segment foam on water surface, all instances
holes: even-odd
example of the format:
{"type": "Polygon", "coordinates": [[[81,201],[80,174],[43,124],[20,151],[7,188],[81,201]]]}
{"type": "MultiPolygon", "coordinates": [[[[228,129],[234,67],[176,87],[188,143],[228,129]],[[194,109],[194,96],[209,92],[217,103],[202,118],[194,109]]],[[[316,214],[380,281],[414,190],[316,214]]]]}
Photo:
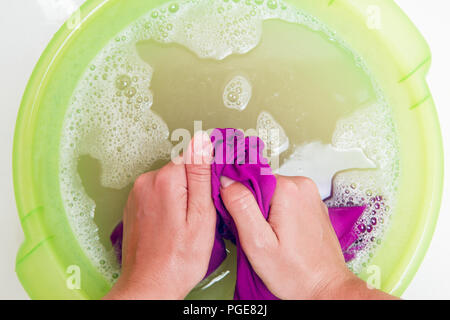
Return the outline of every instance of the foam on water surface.
{"type": "Polygon", "coordinates": [[[395,126],[388,107],[385,103],[381,103],[368,106],[359,110],[350,116],[338,122],[333,138],[333,145],[339,149],[358,148],[364,151],[368,158],[375,163],[377,170],[353,170],[340,173],[335,177],[333,185],[333,197],[326,202],[329,206],[367,205],[366,211],[359,220],[359,228],[360,237],[354,248],[365,248],[357,253],[356,258],[348,263],[352,271],[359,272],[366,267],[376,248],[381,242],[392,211],[396,204],[396,194],[398,186],[398,180],[400,173],[400,163],[398,153],[399,148],[398,141],[395,135],[395,126]]]}
{"type": "MultiPolygon", "coordinates": [[[[86,193],[77,170],[77,161],[80,156],[87,155],[99,160],[101,167],[101,185],[110,188],[121,189],[129,185],[140,174],[150,169],[159,161],[169,159],[172,144],[169,140],[170,132],[167,120],[156,113],[152,108],[159,94],[152,89],[153,66],[142,60],[135,47],[139,42],[150,39],[162,44],[176,44],[187,48],[200,59],[222,61],[231,55],[243,55],[255,49],[261,41],[263,21],[274,19],[306,26],[313,31],[319,31],[345,50],[349,47],[330,30],[316,19],[280,1],[242,1],[231,1],[188,0],[166,4],[147,13],[111,40],[95,57],[79,82],[68,108],[62,133],[60,171],[61,192],[67,216],[81,246],[96,267],[112,282],[119,276],[119,267],[111,250],[101,244],[94,218],[96,204],[86,193]]],[[[395,193],[399,167],[397,140],[389,109],[378,91],[379,101],[355,112],[338,122],[332,140],[332,147],[336,150],[361,150],[375,165],[377,169],[369,170],[352,170],[339,173],[333,181],[334,197],[326,201],[330,205],[369,204],[368,208],[361,219],[361,237],[357,245],[366,247],[349,266],[358,273],[370,257],[377,243],[381,239],[391,212],[395,205],[395,193]]],[[[252,83],[253,79],[243,74],[235,74],[230,78],[225,80],[219,99],[222,108],[236,109],[228,111],[238,115],[249,112],[249,106],[258,96],[252,83]]],[[[290,134],[272,110],[257,113],[252,120],[258,129],[277,129],[280,134],[278,145],[268,137],[262,137],[273,154],[295,155],[294,145],[290,143],[290,134]]],[[[354,53],[355,63],[368,73],[362,60],[354,53]]],[[[231,277],[224,268],[218,278],[231,277]]],[[[361,91],[361,102],[368,100],[365,92],[361,91]]],[[[337,93],[341,102],[346,103],[346,98],[337,93]]],[[[177,108],[188,108],[193,106],[181,105],[177,108]]],[[[259,108],[269,107],[263,104],[259,108]]]]}
{"type": "Polygon", "coordinates": [[[225,107],[236,110],[240,111],[244,110],[247,106],[250,100],[252,93],[252,89],[251,85],[247,79],[244,76],[238,75],[232,78],[226,85],[224,89],[223,98],[224,103],[225,107]]]}
{"type": "Polygon", "coordinates": [[[270,151],[270,156],[278,156],[289,148],[289,139],[286,134],[283,128],[273,117],[270,113],[264,111],[259,114],[257,120],[256,131],[265,144],[266,149],[270,151]]]}
{"type": "Polygon", "coordinates": [[[330,145],[326,145],[319,142],[313,142],[297,147],[295,150],[279,169],[277,173],[286,176],[304,176],[313,180],[316,184],[323,199],[330,198],[332,190],[332,180],[336,173],[347,170],[354,169],[375,169],[376,165],[369,159],[365,156],[361,149],[357,148],[349,149],[339,149],[330,145]]]}

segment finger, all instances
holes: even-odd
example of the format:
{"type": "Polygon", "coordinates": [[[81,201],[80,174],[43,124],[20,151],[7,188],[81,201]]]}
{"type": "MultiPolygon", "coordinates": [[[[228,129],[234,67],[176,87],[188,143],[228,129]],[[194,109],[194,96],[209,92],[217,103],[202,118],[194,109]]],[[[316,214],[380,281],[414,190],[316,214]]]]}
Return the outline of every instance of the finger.
{"type": "Polygon", "coordinates": [[[195,135],[189,146],[185,156],[185,165],[188,191],[187,214],[188,221],[200,218],[200,220],[212,215],[215,217],[215,210],[211,196],[211,167],[213,146],[208,135],[204,132],[198,132],[195,135]]]}
{"type": "Polygon", "coordinates": [[[299,198],[297,185],[288,177],[276,175],[277,182],[275,191],[271,200],[271,207],[268,221],[278,238],[282,238],[283,234],[287,232],[290,228],[295,228],[295,217],[293,213],[297,211],[295,208],[300,200],[299,198]]]}
{"type": "MultiPolygon", "coordinates": [[[[276,233],[282,242],[292,242],[301,226],[308,226],[308,228],[302,228],[302,234],[305,236],[314,230],[323,230],[322,222],[329,220],[328,216],[322,216],[327,214],[317,188],[312,180],[304,177],[291,177],[277,176],[277,186],[272,200],[269,218],[269,222],[276,233]]],[[[312,239],[318,236],[318,234],[312,234],[307,237],[312,239]]]]}
{"type": "Polygon", "coordinates": [[[236,182],[226,177],[221,177],[221,193],[222,199],[227,209],[235,222],[241,244],[248,257],[254,254],[274,247],[278,244],[278,240],[269,223],[265,220],[253,195],[243,184],[236,182]]]}

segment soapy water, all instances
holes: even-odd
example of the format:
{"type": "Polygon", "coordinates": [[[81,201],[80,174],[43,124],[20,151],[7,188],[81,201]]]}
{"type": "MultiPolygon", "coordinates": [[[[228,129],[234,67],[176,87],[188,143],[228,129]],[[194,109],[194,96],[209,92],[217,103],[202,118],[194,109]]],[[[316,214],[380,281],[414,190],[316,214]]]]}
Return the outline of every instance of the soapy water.
{"type": "MultiPolygon", "coordinates": [[[[155,93],[151,91],[152,67],[140,59],[136,49],[136,42],[151,39],[163,43],[175,43],[186,47],[201,58],[220,60],[234,54],[245,54],[257,46],[260,40],[263,20],[277,19],[298,24],[323,33],[346,50],[351,50],[334,33],[316,19],[280,1],[227,1],[187,0],[167,4],[147,13],[110,41],[93,60],[80,81],[74,93],[65,118],[61,144],[60,178],[61,192],[67,216],[80,244],[96,268],[112,281],[116,280],[120,271],[113,252],[100,243],[99,229],[94,220],[96,204],[87,194],[77,171],[77,161],[80,156],[87,155],[99,160],[102,168],[100,178],[102,186],[119,190],[131,184],[137,176],[151,168],[157,161],[169,161],[172,144],[169,140],[170,132],[164,120],[151,110],[155,93]]],[[[356,252],[355,259],[348,264],[355,273],[360,272],[370,258],[382,238],[395,203],[397,180],[399,172],[398,148],[395,131],[389,108],[379,92],[378,102],[355,112],[338,122],[333,138],[332,147],[338,150],[362,150],[364,154],[377,169],[345,171],[336,175],[333,182],[333,197],[325,201],[329,206],[369,205],[359,222],[360,238],[354,249],[365,248],[356,252]]],[[[251,82],[240,73],[226,83],[223,93],[224,107],[243,111],[252,97],[251,82]]],[[[302,146],[293,146],[280,123],[269,112],[262,112],[255,121],[256,129],[276,129],[280,133],[277,144],[268,137],[261,137],[266,143],[272,154],[286,154],[290,148],[301,150],[302,146]]],[[[354,53],[357,65],[369,73],[362,60],[354,53]]],[[[211,286],[210,281],[217,281],[213,274],[202,286],[211,286]]],[[[220,277],[228,277],[226,270],[220,270],[220,277]]],[[[313,166],[309,170],[313,173],[320,169],[313,166]]],[[[367,163],[358,167],[367,168],[367,163]]]]}

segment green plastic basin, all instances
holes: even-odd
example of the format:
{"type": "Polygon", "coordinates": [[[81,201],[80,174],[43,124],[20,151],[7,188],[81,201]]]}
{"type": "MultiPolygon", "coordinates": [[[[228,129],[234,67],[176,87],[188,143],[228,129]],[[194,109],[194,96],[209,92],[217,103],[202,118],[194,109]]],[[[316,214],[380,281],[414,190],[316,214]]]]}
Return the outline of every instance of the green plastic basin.
{"type": "MultiPolygon", "coordinates": [[[[43,53],[30,79],[22,100],[16,127],[13,156],[14,185],[18,212],[26,239],[17,254],[16,273],[31,299],[98,299],[108,292],[111,284],[94,267],[81,248],[65,214],[59,187],[59,156],[60,134],[65,113],[69,100],[78,81],[89,63],[111,38],[144,13],[167,1],[159,0],[88,0],[81,8],[78,19],[70,19],[55,35],[43,53]],[[81,289],[69,285],[72,265],[78,265],[81,271],[81,289]]],[[[367,280],[371,266],[376,265],[381,269],[381,289],[398,296],[402,294],[418,269],[430,242],[438,216],[443,183],[443,153],[438,117],[425,78],[431,62],[430,50],[423,38],[403,12],[390,0],[376,0],[381,20],[380,28],[368,28],[368,19],[374,3],[370,0],[292,0],[287,1],[322,21],[363,58],[393,110],[393,116],[398,128],[401,170],[398,193],[398,203],[384,240],[360,277],[367,280]]]]}

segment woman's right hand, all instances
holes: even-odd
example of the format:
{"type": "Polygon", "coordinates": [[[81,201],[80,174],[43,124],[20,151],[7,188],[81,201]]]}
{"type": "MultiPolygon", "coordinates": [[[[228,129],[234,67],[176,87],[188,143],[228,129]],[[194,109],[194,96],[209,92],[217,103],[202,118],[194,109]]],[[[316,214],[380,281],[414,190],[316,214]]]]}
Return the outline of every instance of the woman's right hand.
{"type": "Polygon", "coordinates": [[[339,242],[330,221],[326,205],[322,202],[317,188],[312,180],[302,177],[289,177],[277,176],[277,186],[272,199],[268,222],[265,220],[252,194],[245,186],[226,177],[221,178],[221,195],[224,203],[236,224],[241,245],[254,270],[273,294],[282,299],[387,299],[392,297],[380,291],[369,289],[365,283],[350,272],[345,263],[339,242]]]}

